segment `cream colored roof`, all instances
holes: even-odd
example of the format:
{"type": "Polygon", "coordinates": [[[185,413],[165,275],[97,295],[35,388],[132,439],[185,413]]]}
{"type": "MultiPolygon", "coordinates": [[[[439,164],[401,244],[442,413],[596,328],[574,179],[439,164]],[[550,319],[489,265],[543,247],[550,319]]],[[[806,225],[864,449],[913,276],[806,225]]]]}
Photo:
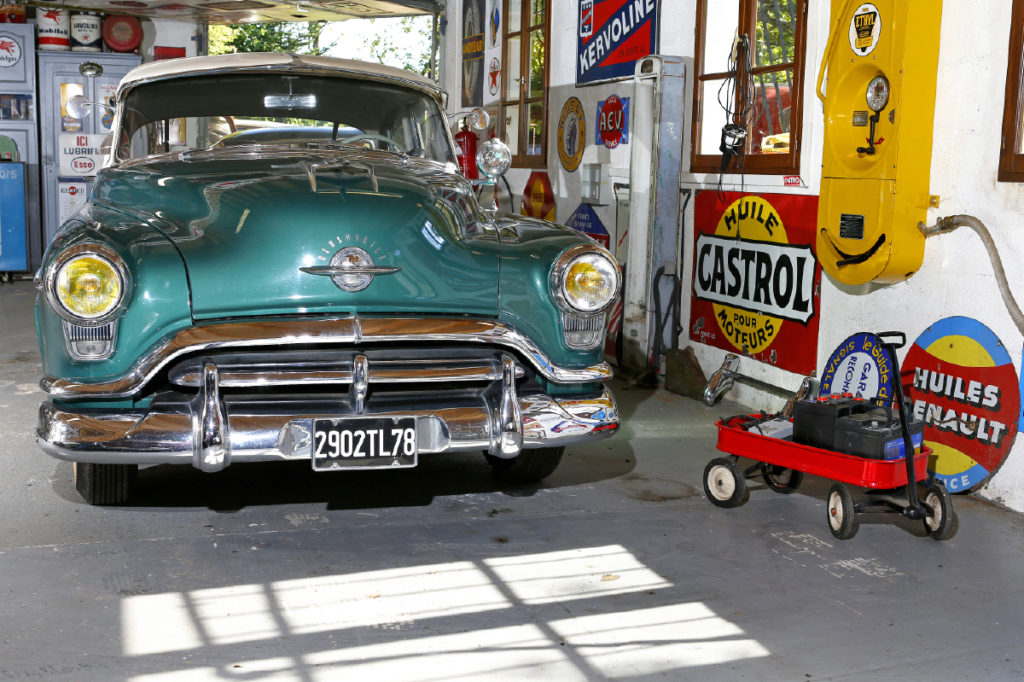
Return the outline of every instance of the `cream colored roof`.
{"type": "Polygon", "coordinates": [[[368,77],[374,80],[401,82],[442,95],[443,91],[437,83],[417,73],[380,64],[323,56],[295,55],[284,53],[236,53],[232,54],[162,60],[145,63],[131,70],[120,82],[119,94],[139,83],[218,71],[277,70],[294,69],[307,72],[319,71],[368,77]]]}

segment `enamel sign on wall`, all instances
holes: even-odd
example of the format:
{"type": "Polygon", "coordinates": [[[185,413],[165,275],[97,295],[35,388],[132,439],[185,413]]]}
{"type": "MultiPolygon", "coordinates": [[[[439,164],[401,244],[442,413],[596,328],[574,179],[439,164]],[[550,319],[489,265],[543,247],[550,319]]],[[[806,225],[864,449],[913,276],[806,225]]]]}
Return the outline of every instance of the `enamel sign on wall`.
{"type": "Polygon", "coordinates": [[[609,149],[614,148],[622,144],[628,144],[629,98],[623,98],[613,95],[597,103],[597,110],[595,131],[596,135],[595,144],[602,144],[609,149]]]}
{"type": "Polygon", "coordinates": [[[1009,354],[997,336],[984,324],[968,317],[949,317],[934,323],[920,335],[909,350],[902,366],[903,379],[915,418],[925,421],[924,442],[934,453],[928,467],[950,492],[965,491],[982,483],[1002,464],[1013,444],[1020,417],[1020,384],[1009,354]]]}
{"type": "Polygon", "coordinates": [[[581,84],[633,76],[635,61],[657,52],[657,28],[658,0],[579,0],[579,10],[576,64],[576,84],[581,84]]]}
{"type": "Polygon", "coordinates": [[[560,161],[565,170],[572,172],[577,169],[582,158],[586,137],[586,124],[582,105],[579,99],[575,97],[570,97],[563,106],[558,123],[558,153],[560,161]]]}
{"type": "Polygon", "coordinates": [[[801,374],[815,372],[819,318],[819,295],[821,271],[813,248],[816,230],[817,197],[779,194],[750,195],[734,192],[701,191],[697,193],[695,201],[695,240],[690,332],[691,340],[747,355],[762,362],[801,374]]]}
{"type": "Polygon", "coordinates": [[[529,177],[521,200],[521,211],[523,215],[551,221],[555,220],[555,202],[553,190],[547,173],[543,171],[534,171],[529,177]]]}
{"type": "Polygon", "coordinates": [[[465,107],[481,106],[483,102],[484,50],[484,0],[464,0],[463,10],[462,45],[462,93],[461,104],[465,107]]]}
{"type": "Polygon", "coordinates": [[[894,375],[891,360],[880,339],[874,334],[867,332],[860,332],[845,339],[834,351],[824,366],[820,386],[819,395],[826,396],[833,394],[849,394],[870,399],[878,398],[881,403],[887,404],[892,401],[894,393],[893,387],[894,375]]]}
{"type": "Polygon", "coordinates": [[[589,236],[606,248],[610,248],[610,237],[606,228],[592,207],[588,204],[580,204],[565,224],[589,236]]]}

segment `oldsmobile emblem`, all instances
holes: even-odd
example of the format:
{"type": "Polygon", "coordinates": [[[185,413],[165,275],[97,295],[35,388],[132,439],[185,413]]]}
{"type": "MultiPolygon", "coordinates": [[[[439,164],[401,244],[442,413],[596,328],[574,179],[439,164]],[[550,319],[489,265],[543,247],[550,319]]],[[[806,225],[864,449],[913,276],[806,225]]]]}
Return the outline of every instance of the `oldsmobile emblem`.
{"type": "Polygon", "coordinates": [[[331,277],[336,286],[345,291],[352,292],[360,291],[368,287],[376,275],[394,274],[402,269],[398,267],[384,266],[375,266],[373,259],[365,250],[357,247],[346,247],[336,252],[332,257],[329,265],[303,267],[299,270],[308,274],[331,277]]]}

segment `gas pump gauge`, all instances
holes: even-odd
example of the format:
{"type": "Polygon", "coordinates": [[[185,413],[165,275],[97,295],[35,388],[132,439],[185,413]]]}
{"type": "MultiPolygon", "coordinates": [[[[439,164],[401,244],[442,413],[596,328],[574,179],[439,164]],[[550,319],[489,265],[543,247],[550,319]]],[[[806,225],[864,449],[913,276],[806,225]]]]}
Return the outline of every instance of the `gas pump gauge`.
{"type": "Polygon", "coordinates": [[[866,97],[868,107],[874,112],[879,112],[884,109],[887,104],[889,99],[890,87],[887,78],[883,75],[879,75],[871,80],[867,88],[866,97]]]}

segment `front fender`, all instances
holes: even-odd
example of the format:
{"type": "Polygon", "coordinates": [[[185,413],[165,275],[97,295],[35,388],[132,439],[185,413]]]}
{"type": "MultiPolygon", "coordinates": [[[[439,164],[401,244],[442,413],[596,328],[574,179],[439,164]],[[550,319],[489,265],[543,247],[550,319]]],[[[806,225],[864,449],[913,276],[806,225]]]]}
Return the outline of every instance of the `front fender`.
{"type": "Polygon", "coordinates": [[[63,250],[82,243],[98,243],[112,249],[122,257],[131,276],[132,285],[125,295],[130,299],[123,315],[118,318],[114,352],[109,359],[92,362],[73,361],[67,349],[61,318],[53,311],[42,292],[37,298],[35,314],[44,374],[84,382],[107,380],[127,373],[139,356],[164,336],[191,325],[192,321],[189,298],[189,286],[183,262],[173,243],[142,218],[91,204],[74,219],[68,222],[47,249],[41,271],[45,283],[47,270],[63,250]]]}

